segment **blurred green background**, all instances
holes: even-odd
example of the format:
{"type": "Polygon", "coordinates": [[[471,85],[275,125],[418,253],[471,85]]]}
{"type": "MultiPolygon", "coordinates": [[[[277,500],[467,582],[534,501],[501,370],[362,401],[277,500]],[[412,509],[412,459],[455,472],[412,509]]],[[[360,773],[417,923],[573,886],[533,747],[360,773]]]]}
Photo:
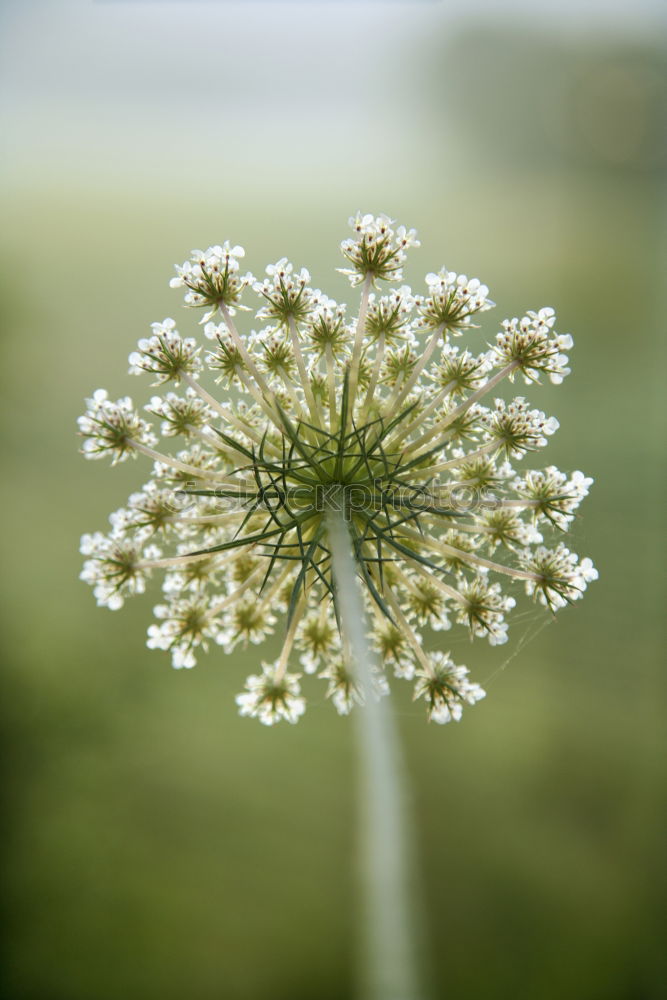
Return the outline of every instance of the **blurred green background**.
{"type": "Polygon", "coordinates": [[[194,671],[173,672],[165,655],[144,649],[155,590],[117,614],[96,608],[89,588],[78,581],[80,533],[99,529],[149,471],[132,462],[113,470],[78,457],[74,425],[85,395],[100,385],[145,402],[152,390],[126,375],[126,356],[151,322],[173,314],[183,330],[197,327],[167,280],[191,249],[228,238],[245,246],[252,271],[283,254],[310,268],[316,284],[343,298],[337,247],[352,211],[384,211],[421,232],[405,277],[415,284],[443,264],[486,280],[499,307],[487,324],[549,303],[575,338],[571,378],[528,395],[562,424],[545,460],[596,477],[576,530],[575,550],[594,558],[602,579],[554,624],[526,602],[509,648],[493,649],[458,636],[452,647],[489,694],[458,726],[428,726],[399,683],[395,702],[409,765],[435,998],[502,1000],[655,1000],[667,996],[664,944],[665,893],[664,444],[665,97],[667,85],[664,28],[650,3],[622,13],[612,4],[487,7],[473,3],[465,14],[448,3],[4,3],[0,9],[3,146],[2,317],[3,498],[6,528],[3,559],[4,948],[0,995],[8,1000],[298,1000],[354,996],[356,884],[354,732],[323,700],[313,699],[301,724],[269,731],[236,715],[233,697],[257,662],[257,651],[204,657],[194,671]]]}

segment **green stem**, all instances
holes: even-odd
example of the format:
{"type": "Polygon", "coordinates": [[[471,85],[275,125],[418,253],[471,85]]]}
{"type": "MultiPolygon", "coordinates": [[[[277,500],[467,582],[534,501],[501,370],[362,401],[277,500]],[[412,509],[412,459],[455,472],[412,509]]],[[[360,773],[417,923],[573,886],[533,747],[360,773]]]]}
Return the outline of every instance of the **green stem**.
{"type": "Polygon", "coordinates": [[[475,403],[482,398],[519,366],[514,360],[498,372],[469,396],[443,419],[432,426],[429,432],[410,444],[406,450],[405,455],[410,454],[414,451],[419,450],[436,436],[445,430],[475,403]]]}
{"type": "Polygon", "coordinates": [[[397,410],[407,397],[416,384],[422,372],[429,362],[440,340],[444,328],[444,324],[440,324],[435,330],[432,335],[406,383],[401,388],[397,385],[387,404],[386,413],[391,414],[397,410]]]}
{"type": "Polygon", "coordinates": [[[331,344],[327,343],[325,349],[326,366],[329,400],[329,428],[332,435],[336,429],[337,421],[336,398],[335,365],[335,361],[331,344]]]}
{"type": "Polygon", "coordinates": [[[350,406],[348,417],[353,418],[356,399],[359,371],[361,361],[364,338],[366,316],[372,280],[372,275],[368,274],[364,280],[356,329],[351,361],[350,360],[349,391],[350,406]]]}
{"type": "Polygon", "coordinates": [[[362,1000],[422,1000],[424,994],[420,980],[412,880],[412,843],[406,815],[406,783],[394,719],[388,698],[378,699],[373,690],[374,656],[367,643],[362,594],[359,587],[349,531],[342,511],[327,512],[327,530],[331,554],[337,606],[345,639],[352,658],[357,681],[365,697],[365,706],[357,710],[357,735],[360,763],[360,859],[363,884],[362,986],[362,1000]]]}
{"type": "Polygon", "coordinates": [[[298,328],[294,319],[291,315],[289,318],[289,327],[292,345],[300,379],[309,409],[312,422],[317,425],[319,419],[319,414],[312,390],[309,377],[303,357],[300,345],[298,328]]]}

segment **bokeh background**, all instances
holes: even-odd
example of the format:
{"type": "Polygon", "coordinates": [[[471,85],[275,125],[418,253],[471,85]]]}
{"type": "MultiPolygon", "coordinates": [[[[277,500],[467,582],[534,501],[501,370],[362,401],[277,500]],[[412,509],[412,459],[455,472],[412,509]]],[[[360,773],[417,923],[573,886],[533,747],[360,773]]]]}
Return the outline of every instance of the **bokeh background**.
{"type": "Polygon", "coordinates": [[[232,697],[256,663],[256,652],[204,657],[194,672],[177,672],[142,644],[155,592],[114,615],[98,608],[79,579],[78,535],[99,528],[144,476],[138,465],[85,464],[77,454],[75,423],[84,396],[98,386],[145,401],[151,390],[126,376],[126,355],[151,322],[172,315],[196,328],[167,279],[191,249],[229,238],[246,246],[253,271],[284,254],[311,269],[316,284],[343,297],[337,247],[355,210],[386,212],[421,232],[406,275],[413,282],[442,265],[479,276],[491,286],[499,319],[550,303],[575,339],[572,376],[559,388],[544,387],[531,398],[562,421],[547,458],[565,469],[581,468],[597,480],[577,525],[575,549],[594,558],[602,576],[581,604],[562,613],[555,625],[526,603],[509,649],[457,641],[454,650],[489,694],[458,726],[429,727],[403,691],[396,702],[410,775],[435,996],[457,1000],[655,1000],[667,996],[664,944],[665,876],[664,420],[665,342],[664,316],[667,41],[659,4],[471,2],[4,2],[0,6],[2,164],[2,365],[4,548],[2,646],[4,941],[0,995],[8,1000],[342,1000],[353,996],[356,912],[354,727],[316,697],[300,725],[269,731],[236,715],[232,697]]]}

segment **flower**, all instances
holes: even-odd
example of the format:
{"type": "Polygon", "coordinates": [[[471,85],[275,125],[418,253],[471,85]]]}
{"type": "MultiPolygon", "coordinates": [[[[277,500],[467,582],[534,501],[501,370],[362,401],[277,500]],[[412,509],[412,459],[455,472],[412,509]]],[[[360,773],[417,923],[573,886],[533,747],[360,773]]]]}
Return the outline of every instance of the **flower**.
{"type": "Polygon", "coordinates": [[[205,323],[218,311],[234,316],[237,308],[244,308],[240,302],[244,290],[255,281],[251,273],[242,276],[238,273],[240,269],[239,260],[246,254],[241,246],[232,246],[226,241],[222,246],[218,245],[208,248],[205,252],[193,250],[190,259],[180,266],[176,266],[177,275],[169,281],[172,288],[184,287],[188,289],[185,296],[186,304],[193,307],[209,309],[200,322],[205,323]]]}
{"type": "Polygon", "coordinates": [[[125,537],[125,531],[115,531],[108,537],[99,532],[82,535],[80,551],[90,558],[86,560],[80,578],[93,587],[98,605],[116,610],[123,606],[125,598],[134,594],[144,593],[147,579],[150,575],[153,562],[161,556],[160,549],[153,545],[143,547],[140,536],[135,539],[125,537]]]}
{"type": "Polygon", "coordinates": [[[152,323],[153,337],[139,341],[138,346],[139,350],[129,355],[130,373],[140,375],[146,372],[156,375],[155,386],[171,380],[178,383],[185,373],[196,374],[201,370],[202,365],[198,356],[200,349],[193,338],[182,339],[176,329],[175,320],[167,318],[161,323],[152,323]]]}
{"type": "Polygon", "coordinates": [[[437,273],[430,273],[426,275],[427,294],[421,302],[419,310],[419,326],[427,330],[440,330],[457,335],[472,325],[472,319],[476,314],[491,309],[495,303],[488,298],[489,289],[477,279],[470,279],[465,275],[448,271],[444,268],[437,273]]]}
{"type": "Polygon", "coordinates": [[[262,724],[270,726],[283,719],[294,724],[305,711],[305,700],[300,696],[299,675],[286,673],[281,668],[281,664],[272,664],[262,663],[262,675],[250,675],[246,682],[246,691],[236,696],[236,701],[241,715],[256,717],[262,724]]]}
{"type": "Polygon", "coordinates": [[[544,308],[537,311],[529,311],[527,315],[520,320],[516,318],[503,321],[503,331],[497,334],[493,355],[500,364],[511,364],[515,369],[508,374],[512,381],[517,369],[523,374],[526,382],[539,381],[539,373],[546,373],[553,384],[560,384],[571,369],[567,367],[568,357],[562,352],[570,349],[574,345],[571,335],[558,335],[550,336],[556,318],[553,308],[544,308]]]}
{"type": "Polygon", "coordinates": [[[163,419],[159,430],[164,438],[182,435],[186,437],[195,436],[206,428],[214,416],[207,402],[199,397],[195,391],[188,387],[183,397],[179,397],[175,393],[169,392],[162,397],[158,396],[153,396],[145,410],[163,419]]]}
{"type": "MultiPolygon", "coordinates": [[[[318,676],[328,681],[326,696],[330,698],[339,715],[348,715],[355,705],[361,705],[365,702],[363,695],[354,673],[345,663],[341,656],[330,659],[328,665],[318,676]]],[[[376,689],[374,694],[381,696],[385,691],[376,689]]],[[[378,679],[374,677],[374,682],[378,679]]]]}
{"type": "Polygon", "coordinates": [[[84,457],[115,462],[142,455],[152,463],[152,475],[110,519],[110,532],[82,536],[83,579],[93,587],[98,603],[114,610],[128,597],[145,590],[152,575],[164,571],[163,592],[147,635],[149,648],[170,651],[174,667],[193,667],[197,655],[213,646],[228,655],[239,644],[255,646],[278,630],[283,638],[280,656],[251,675],[237,701],[240,712],[267,725],[297,721],[306,709],[300,674],[288,671],[294,661],[343,715],[369,697],[340,628],[339,597],[332,569],[331,515],[346,521],[362,592],[362,617],[378,661],[369,689],[374,698],[387,694],[389,676],[415,682],[414,694],[436,724],[460,719],[463,707],[479,701],[485,693],[441,646],[444,634],[461,626],[495,646],[507,641],[510,616],[522,592],[552,612],[579,599],[597,573],[589,558],[580,558],[557,539],[569,530],[592,481],[581,472],[563,473],[555,467],[515,469],[529,455],[546,448],[559,423],[521,396],[505,398],[500,391],[519,375],[531,386],[545,376],[558,385],[569,372],[570,335],[557,333],[555,311],[548,306],[502,322],[492,344],[473,343],[474,329],[493,305],[485,284],[444,268],[427,274],[423,293],[401,283],[409,251],[419,245],[415,234],[385,216],[359,213],[350,220],[353,235],[341,244],[347,279],[361,290],[358,305],[348,309],[311,286],[310,273],[283,258],[268,266],[261,281],[239,271],[244,249],[228,242],[194,253],[178,270],[171,286],[185,289],[185,305],[206,310],[202,323],[210,346],[204,353],[194,337],[181,337],[172,318],[155,324],[130,357],[130,372],[148,376],[158,389],[144,409],[154,417],[165,445],[127,397],[112,403],[104,389],[93,394],[79,423],[84,457]],[[255,325],[243,332],[233,318],[256,295],[255,325]]]}
{"type": "Polygon", "coordinates": [[[461,720],[464,703],[473,704],[486,696],[480,685],[467,681],[468,671],[466,667],[455,665],[448,653],[437,652],[432,655],[428,669],[420,668],[417,672],[417,681],[415,685],[414,700],[421,698],[426,699],[428,716],[430,720],[440,724],[461,720]]]}
{"type": "Polygon", "coordinates": [[[157,439],[146,421],[142,419],[134,408],[130,397],[125,397],[114,403],[109,400],[107,391],[99,388],[87,402],[87,409],[85,414],[78,418],[79,433],[85,439],[81,450],[87,459],[99,459],[111,454],[113,464],[126,460],[130,456],[136,458],[138,450],[144,450],[157,443],[157,439]]]}
{"type": "Polygon", "coordinates": [[[339,270],[345,274],[353,285],[361,284],[369,278],[375,284],[378,280],[399,281],[402,277],[402,267],[406,259],[406,249],[419,246],[415,230],[407,230],[403,225],[394,230],[394,222],[384,214],[374,218],[372,214],[358,214],[348,220],[355,233],[355,237],[342,241],[341,248],[342,254],[353,267],[339,270]]]}
{"type": "Polygon", "coordinates": [[[268,265],[266,269],[266,279],[253,283],[253,289],[266,300],[266,304],[257,312],[257,317],[262,320],[275,323],[280,326],[289,327],[290,321],[300,322],[307,319],[317,303],[320,293],[309,288],[310,274],[304,267],[296,274],[293,266],[286,258],[282,258],[274,265],[268,265]]]}
{"type": "Polygon", "coordinates": [[[205,596],[194,595],[184,599],[176,598],[170,604],[158,605],[155,609],[155,616],[161,620],[161,624],[149,626],[147,646],[152,649],[170,650],[172,654],[172,663],[175,668],[193,667],[196,662],[194,651],[200,645],[205,651],[208,647],[207,639],[219,640],[221,632],[221,621],[216,615],[216,609],[205,596]]]}

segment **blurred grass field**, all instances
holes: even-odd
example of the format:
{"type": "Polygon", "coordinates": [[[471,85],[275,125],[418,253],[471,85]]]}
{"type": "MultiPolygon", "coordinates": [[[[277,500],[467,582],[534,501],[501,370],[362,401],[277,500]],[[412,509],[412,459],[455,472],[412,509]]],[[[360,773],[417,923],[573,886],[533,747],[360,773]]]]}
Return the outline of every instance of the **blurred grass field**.
{"type": "Polygon", "coordinates": [[[356,894],[353,728],[322,700],[312,702],[301,724],[269,731],[236,715],[233,697],[263,652],[209,653],[193,671],[174,672],[164,654],[146,650],[144,640],[156,589],[115,615],[96,608],[89,589],[79,581],[78,536],[105,527],[107,517],[149,473],[138,461],[114,468],[81,460],[74,429],[84,396],[99,386],[147,402],[150,387],[126,375],[126,356],[151,322],[172,314],[183,330],[197,326],[168,285],[172,267],[193,248],[229,238],[246,246],[248,267],[256,272],[283,254],[310,268],[315,284],[341,298],[349,294],[335,269],[348,215],[357,209],[385,211],[421,233],[405,277],[414,284],[442,263],[486,280],[498,305],[475,342],[481,346],[499,319],[548,304],[557,308],[560,330],[574,333],[573,373],[562,386],[527,391],[528,397],[562,423],[544,461],[591,474],[596,482],[575,531],[574,549],[593,558],[602,575],[582,601],[553,622],[525,599],[509,648],[493,648],[457,636],[452,647],[489,694],[459,725],[429,726],[398,684],[396,702],[411,778],[437,998],[506,1000],[661,1000],[667,978],[661,922],[665,901],[664,604],[664,329],[660,294],[665,262],[663,174],[632,163],[495,160],[489,146],[453,166],[443,187],[437,157],[412,176],[310,178],[281,191],[238,178],[215,193],[121,181],[78,185],[56,178],[10,180],[1,237],[3,348],[0,404],[5,422],[2,493],[7,529],[3,555],[5,944],[1,996],[11,1000],[302,1000],[352,997],[356,894]]]}

